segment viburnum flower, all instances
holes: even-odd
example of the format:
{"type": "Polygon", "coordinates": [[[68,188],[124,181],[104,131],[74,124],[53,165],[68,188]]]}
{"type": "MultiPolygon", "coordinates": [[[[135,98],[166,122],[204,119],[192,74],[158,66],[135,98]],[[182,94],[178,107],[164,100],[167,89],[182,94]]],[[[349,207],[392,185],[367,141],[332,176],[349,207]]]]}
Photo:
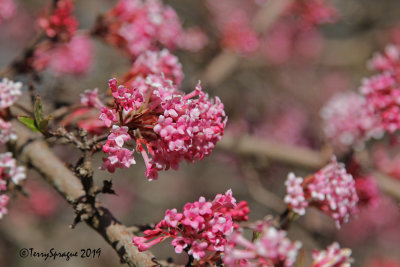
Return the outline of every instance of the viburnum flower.
{"type": "Polygon", "coordinates": [[[125,80],[124,84],[130,85],[139,77],[145,78],[149,75],[164,75],[165,78],[172,81],[175,86],[180,86],[184,76],[181,63],[180,63],[178,58],[170,53],[167,49],[164,49],[160,51],[147,51],[139,55],[138,57],[134,62],[129,72],[125,75],[123,79],[125,80]]]}
{"type": "Polygon", "coordinates": [[[0,118],[0,145],[4,145],[6,143],[11,140],[15,140],[18,138],[12,129],[12,124],[9,122],[7,122],[0,118]]]}
{"type": "Polygon", "coordinates": [[[400,127],[400,82],[398,73],[399,73],[400,54],[398,46],[389,46],[386,50],[384,54],[376,54],[369,63],[369,66],[381,72],[369,78],[364,78],[359,91],[366,97],[366,104],[380,120],[380,127],[391,134],[397,131],[400,127]]]}
{"type": "Polygon", "coordinates": [[[335,242],[329,246],[326,250],[320,251],[314,250],[312,255],[313,263],[310,267],[350,267],[353,260],[350,258],[351,254],[351,249],[345,248],[341,249],[338,243],[335,242]]]}
{"type": "Polygon", "coordinates": [[[166,210],[164,219],[157,224],[155,229],[144,231],[145,237],[133,237],[133,243],[138,247],[139,251],[144,251],[169,237],[173,238],[171,243],[174,247],[176,253],[182,253],[184,250],[195,259],[204,263],[212,263],[219,258],[220,253],[224,252],[227,236],[230,235],[237,226],[235,222],[246,221],[249,210],[246,202],[241,202],[237,205],[236,200],[232,195],[232,191],[228,190],[225,194],[218,194],[212,202],[206,201],[204,197],[200,197],[199,201],[192,203],[187,203],[184,207],[182,213],[178,213],[176,209],[166,210]]]}
{"type": "Polygon", "coordinates": [[[158,0],[147,0],[143,1],[137,0],[120,0],[113,9],[105,15],[100,23],[98,33],[102,36],[110,43],[126,50],[135,58],[142,53],[149,50],[158,50],[158,44],[172,50],[179,47],[183,32],[180,20],[176,13],[171,7],[164,5],[158,0]]]}
{"type": "MultiPolygon", "coordinates": [[[[191,162],[202,159],[211,153],[217,141],[221,140],[226,122],[225,114],[222,103],[217,96],[213,101],[203,92],[199,83],[193,92],[185,95],[180,92],[168,81],[159,76],[150,75],[145,79],[136,80],[136,87],[118,86],[116,79],[110,79],[109,84],[114,100],[114,107],[102,107],[100,118],[109,127],[117,124],[120,128],[113,128],[112,133],[117,129],[119,135],[122,130],[125,136],[130,136],[136,143],[136,149],[142,156],[146,165],[146,176],[150,179],[157,178],[157,172],[163,169],[178,169],[180,161],[184,160],[191,162]]],[[[107,169],[112,172],[117,168],[129,167],[134,161],[132,156],[133,150],[129,150],[112,142],[102,150],[107,153],[111,152],[113,157],[118,153],[120,161],[110,160],[105,157],[102,169],[107,169]],[[110,151],[108,146],[113,147],[110,151]]],[[[130,141],[126,138],[125,142],[130,141]]]]}
{"type": "Polygon", "coordinates": [[[9,200],[9,197],[8,196],[4,194],[0,194],[0,218],[1,220],[3,216],[8,213],[8,211],[6,207],[7,204],[9,200]]]}
{"type": "Polygon", "coordinates": [[[290,267],[295,263],[298,251],[301,247],[301,243],[298,241],[292,242],[286,237],[287,233],[282,230],[278,230],[272,226],[268,225],[264,225],[260,234],[260,237],[253,242],[246,239],[242,234],[242,230],[235,231],[232,235],[229,236],[228,241],[225,246],[225,251],[223,259],[225,266],[232,267],[259,266],[268,267],[281,266],[290,267]]]}
{"type": "Polygon", "coordinates": [[[3,109],[9,107],[16,102],[18,98],[22,95],[21,89],[22,87],[22,83],[20,82],[15,82],[4,77],[0,83],[0,109],[3,109]]]}
{"type": "Polygon", "coordinates": [[[323,129],[330,143],[340,152],[345,152],[351,147],[358,149],[363,148],[366,141],[373,137],[376,138],[382,137],[383,133],[383,129],[379,126],[380,120],[369,107],[366,102],[365,98],[353,92],[338,93],[322,108],[321,113],[323,120],[323,129]]]}
{"type": "Polygon", "coordinates": [[[5,21],[11,18],[15,15],[16,9],[16,5],[14,0],[0,0],[0,24],[4,21],[5,21]]]}
{"type": "Polygon", "coordinates": [[[197,27],[193,27],[185,30],[182,37],[182,42],[180,46],[182,48],[189,51],[194,52],[198,52],[204,48],[209,42],[208,36],[207,35],[201,28],[197,27]]]}
{"type": "Polygon", "coordinates": [[[93,62],[93,47],[90,38],[85,35],[75,35],[69,42],[59,43],[45,43],[38,46],[34,53],[32,65],[35,70],[40,71],[48,67],[56,76],[60,76],[68,74],[77,76],[85,74],[90,70],[93,62]]]}
{"type": "Polygon", "coordinates": [[[58,41],[67,42],[72,38],[78,26],[78,22],[76,18],[72,14],[74,8],[72,0],[60,0],[56,2],[56,6],[50,15],[49,10],[42,16],[38,19],[38,24],[45,32],[48,37],[54,39],[58,41]]]}
{"type": "Polygon", "coordinates": [[[15,184],[19,184],[20,182],[26,178],[25,169],[23,166],[17,166],[17,164],[16,160],[12,157],[12,153],[8,152],[0,154],[0,181],[5,181],[10,180],[15,184]]]}
{"type": "Polygon", "coordinates": [[[287,11],[288,13],[293,14],[293,13],[297,15],[304,26],[308,27],[312,27],[320,24],[331,23],[336,22],[339,16],[339,13],[336,8],[328,4],[326,0],[309,0],[307,1],[294,1],[289,7],[287,11]]]}
{"type": "Polygon", "coordinates": [[[86,90],[80,95],[81,97],[80,101],[81,105],[89,107],[92,107],[100,109],[105,106],[104,105],[99,98],[98,93],[98,88],[93,89],[95,90],[90,90],[88,89],[86,90]]]}
{"type": "Polygon", "coordinates": [[[343,222],[347,222],[352,214],[357,213],[357,206],[358,198],[355,186],[355,182],[351,174],[347,173],[342,163],[338,163],[334,156],[329,164],[311,176],[305,179],[298,177],[291,173],[288,175],[288,179],[285,184],[287,194],[284,202],[288,204],[290,209],[300,215],[304,215],[306,206],[314,206],[334,219],[338,228],[343,222]]]}

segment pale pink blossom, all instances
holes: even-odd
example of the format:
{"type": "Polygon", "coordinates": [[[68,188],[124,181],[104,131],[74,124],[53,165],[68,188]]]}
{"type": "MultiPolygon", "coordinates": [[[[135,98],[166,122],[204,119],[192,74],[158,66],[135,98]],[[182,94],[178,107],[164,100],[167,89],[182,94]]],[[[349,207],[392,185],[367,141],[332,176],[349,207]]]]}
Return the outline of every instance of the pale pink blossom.
{"type": "Polygon", "coordinates": [[[340,152],[344,152],[352,147],[358,149],[363,148],[366,141],[372,138],[380,138],[383,134],[383,129],[379,126],[380,120],[369,107],[366,102],[365,98],[353,92],[347,92],[335,95],[321,110],[321,115],[323,119],[323,126],[324,132],[329,142],[340,152]]]}
{"type": "Polygon", "coordinates": [[[17,7],[15,1],[13,0],[0,0],[0,24],[5,21],[10,19],[15,15],[17,7]]]}
{"type": "Polygon", "coordinates": [[[20,184],[20,182],[26,178],[25,169],[25,167],[21,166],[17,166],[17,164],[16,160],[12,157],[12,153],[8,152],[0,154],[0,180],[10,180],[15,184],[20,184]]]}
{"type": "Polygon", "coordinates": [[[86,89],[88,90],[86,90],[80,95],[81,97],[80,101],[81,105],[89,107],[93,107],[99,109],[101,109],[104,105],[99,98],[98,91],[97,87],[93,90],[86,89]]]}
{"type": "Polygon", "coordinates": [[[306,211],[305,208],[307,208],[308,204],[305,198],[303,187],[302,188],[303,178],[301,177],[296,177],[293,173],[289,173],[287,179],[285,183],[286,189],[286,195],[284,199],[284,202],[289,205],[291,209],[295,212],[300,215],[304,215],[306,211]]]}
{"type": "Polygon", "coordinates": [[[189,51],[194,52],[198,52],[200,51],[208,45],[209,41],[207,34],[200,28],[196,27],[194,27],[185,30],[182,37],[182,41],[180,47],[189,51]]]}
{"type": "Polygon", "coordinates": [[[125,75],[124,79],[126,80],[125,84],[130,84],[135,81],[139,75],[144,78],[150,75],[164,75],[165,78],[172,81],[176,86],[180,86],[184,76],[181,63],[180,63],[178,58],[170,53],[167,49],[164,49],[160,51],[147,51],[139,55],[137,59],[134,62],[128,74],[125,75]]]}
{"type": "Polygon", "coordinates": [[[320,251],[314,250],[312,255],[313,261],[312,267],[350,267],[353,261],[351,257],[351,249],[345,248],[341,249],[338,243],[335,242],[329,246],[326,250],[320,251]]]}
{"type": "Polygon", "coordinates": [[[10,122],[4,121],[4,120],[0,118],[0,145],[3,145],[7,143],[8,141],[17,139],[17,137],[15,133],[12,128],[12,124],[10,122]]]}
{"type": "Polygon", "coordinates": [[[264,225],[261,230],[260,237],[255,239],[254,242],[248,240],[242,235],[241,230],[236,231],[231,235],[229,237],[228,242],[225,246],[225,253],[223,260],[226,266],[233,267],[256,266],[268,267],[279,266],[283,266],[287,267],[291,266],[295,263],[298,251],[301,247],[301,243],[298,241],[293,242],[287,238],[287,234],[284,230],[279,230],[269,225],[264,225]]]}
{"type": "Polygon", "coordinates": [[[1,220],[3,216],[8,213],[8,211],[6,207],[7,204],[9,200],[9,197],[8,196],[4,194],[0,194],[0,218],[1,220]]]}
{"type": "Polygon", "coordinates": [[[22,94],[21,90],[22,86],[22,82],[15,82],[6,78],[3,78],[0,83],[0,109],[1,109],[7,108],[14,104],[17,100],[22,94]]]}
{"type": "MultiPolygon", "coordinates": [[[[176,209],[166,211],[164,219],[157,224],[154,230],[150,230],[144,231],[144,237],[134,237],[133,242],[141,252],[145,250],[169,237],[173,238],[171,243],[174,247],[176,253],[182,253],[185,249],[188,254],[193,256],[194,259],[212,264],[216,257],[206,259],[206,255],[212,253],[218,255],[224,251],[227,240],[227,236],[231,234],[233,230],[237,226],[234,221],[243,221],[244,215],[238,220],[230,216],[231,210],[239,208],[238,207],[230,189],[223,195],[219,193],[212,202],[206,201],[204,197],[200,197],[199,201],[188,203],[184,206],[182,213],[178,213],[176,209]]],[[[247,215],[248,211],[247,205],[242,205],[243,213],[247,215]]]]}

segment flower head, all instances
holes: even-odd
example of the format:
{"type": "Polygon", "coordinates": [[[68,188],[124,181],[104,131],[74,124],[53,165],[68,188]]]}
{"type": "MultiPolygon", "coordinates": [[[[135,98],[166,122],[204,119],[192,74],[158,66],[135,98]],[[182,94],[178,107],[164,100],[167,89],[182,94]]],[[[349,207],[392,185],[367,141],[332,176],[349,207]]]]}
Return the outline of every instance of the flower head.
{"type": "Polygon", "coordinates": [[[334,219],[338,228],[344,222],[348,221],[350,216],[357,212],[357,206],[358,198],[354,180],[351,174],[348,174],[343,164],[337,162],[334,156],[330,163],[319,171],[305,180],[300,177],[295,177],[294,173],[289,174],[288,179],[285,184],[287,185],[285,201],[293,211],[301,215],[305,215],[305,208],[311,205],[316,207],[334,219]]]}
{"type": "Polygon", "coordinates": [[[18,98],[22,95],[21,89],[22,87],[22,83],[20,82],[15,82],[6,78],[3,78],[0,83],[0,109],[3,109],[9,107],[16,102],[18,98]]]}
{"type": "Polygon", "coordinates": [[[338,243],[335,242],[328,247],[327,250],[319,251],[314,250],[312,255],[313,263],[311,267],[350,267],[352,260],[350,257],[351,255],[351,250],[347,248],[341,249],[338,243]]]}
{"type": "Polygon", "coordinates": [[[230,189],[224,195],[218,194],[212,202],[206,201],[204,197],[200,197],[199,201],[188,203],[184,206],[182,213],[178,213],[176,209],[166,210],[164,219],[157,224],[154,230],[144,231],[145,237],[134,237],[132,242],[142,250],[145,250],[169,237],[173,238],[171,243],[174,247],[176,253],[181,253],[185,250],[197,260],[205,260],[206,254],[212,252],[217,254],[224,251],[227,240],[227,236],[230,235],[235,227],[235,222],[242,221],[245,217],[237,218],[230,217],[231,213],[240,213],[247,215],[248,209],[244,208],[242,213],[239,209],[247,206],[238,207],[230,189]],[[236,212],[231,211],[236,209],[236,212]]]}

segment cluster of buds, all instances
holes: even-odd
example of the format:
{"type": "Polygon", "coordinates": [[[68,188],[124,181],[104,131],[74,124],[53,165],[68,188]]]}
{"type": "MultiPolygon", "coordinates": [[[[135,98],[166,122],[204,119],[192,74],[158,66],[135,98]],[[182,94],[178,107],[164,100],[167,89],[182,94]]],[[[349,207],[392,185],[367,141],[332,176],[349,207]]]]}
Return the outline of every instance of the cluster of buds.
{"type": "Polygon", "coordinates": [[[204,197],[200,197],[199,201],[192,203],[187,203],[184,207],[182,213],[178,213],[176,209],[166,211],[164,219],[157,224],[154,230],[148,230],[144,231],[145,237],[134,237],[133,242],[141,252],[145,250],[169,237],[173,238],[171,243],[174,247],[176,253],[181,253],[185,251],[195,259],[204,263],[212,263],[220,258],[220,253],[224,252],[225,246],[227,243],[227,236],[231,234],[238,225],[234,222],[246,221],[248,218],[249,209],[246,202],[241,202],[236,205],[236,200],[232,195],[231,189],[224,194],[218,194],[212,202],[206,201],[204,197]]]}
{"type": "Polygon", "coordinates": [[[291,266],[295,263],[298,251],[301,247],[301,243],[298,241],[293,242],[287,238],[287,234],[286,231],[278,230],[266,222],[258,235],[257,239],[253,242],[251,242],[242,235],[242,230],[237,230],[230,236],[226,245],[223,260],[226,266],[234,267],[257,266],[273,267],[274,266],[283,266],[287,267],[291,266]]]}
{"type": "Polygon", "coordinates": [[[136,148],[142,155],[146,165],[146,176],[150,179],[157,178],[159,170],[172,168],[177,169],[182,160],[193,162],[201,159],[210,154],[214,147],[216,142],[220,140],[223,134],[226,122],[223,106],[219,98],[212,100],[203,92],[199,83],[193,92],[185,95],[177,90],[170,81],[166,80],[161,76],[148,75],[145,82],[134,87],[118,86],[115,79],[110,79],[109,84],[114,100],[114,107],[102,107],[100,118],[112,130],[107,142],[103,147],[103,151],[109,154],[104,160],[103,169],[107,169],[112,172],[117,168],[126,168],[135,163],[132,155],[133,151],[123,147],[124,143],[134,140],[136,144],[136,148]],[[151,155],[150,159],[147,153],[151,155]]]}
{"type": "Polygon", "coordinates": [[[366,97],[367,106],[380,118],[379,126],[391,134],[400,129],[400,88],[399,90],[400,80],[399,74],[400,66],[400,51],[398,47],[390,45],[388,46],[383,54],[376,54],[368,64],[373,69],[380,72],[379,73],[369,78],[364,79],[360,88],[360,92],[366,97]]]}
{"type": "Polygon", "coordinates": [[[0,220],[5,213],[6,215],[8,211],[6,206],[10,198],[5,194],[2,193],[7,190],[7,183],[11,182],[15,184],[19,184],[26,177],[25,172],[25,168],[21,166],[17,166],[17,163],[10,152],[0,154],[0,220]]]}
{"type": "Polygon", "coordinates": [[[338,163],[334,157],[329,164],[305,180],[301,177],[296,177],[293,173],[289,174],[285,184],[287,193],[285,200],[291,210],[300,215],[305,215],[305,209],[309,206],[314,206],[331,217],[335,221],[338,229],[343,222],[347,222],[352,214],[357,213],[357,206],[358,198],[355,186],[355,182],[351,174],[348,174],[343,164],[338,163]]]}
{"type": "Polygon", "coordinates": [[[72,0],[60,0],[56,1],[56,5],[54,9],[51,13],[49,11],[43,16],[38,19],[38,24],[45,32],[48,37],[54,39],[67,42],[71,39],[78,27],[78,22],[72,13],[74,8],[72,0]]]}
{"type": "Polygon", "coordinates": [[[350,267],[350,266],[352,262],[351,254],[351,250],[347,248],[341,249],[338,243],[335,242],[328,247],[327,250],[320,251],[314,250],[312,255],[313,263],[311,267],[350,267]]]}
{"type": "Polygon", "coordinates": [[[323,108],[321,111],[321,115],[323,119],[323,127],[325,134],[330,142],[338,152],[345,152],[351,147],[358,149],[362,149],[366,141],[370,139],[371,137],[378,138],[383,135],[383,131],[379,126],[379,119],[367,105],[364,97],[352,92],[336,94],[323,108]]]}
{"type": "Polygon", "coordinates": [[[5,144],[9,141],[12,140],[16,140],[17,137],[12,128],[12,124],[10,122],[4,121],[4,120],[0,118],[0,145],[4,145],[5,144]]]}

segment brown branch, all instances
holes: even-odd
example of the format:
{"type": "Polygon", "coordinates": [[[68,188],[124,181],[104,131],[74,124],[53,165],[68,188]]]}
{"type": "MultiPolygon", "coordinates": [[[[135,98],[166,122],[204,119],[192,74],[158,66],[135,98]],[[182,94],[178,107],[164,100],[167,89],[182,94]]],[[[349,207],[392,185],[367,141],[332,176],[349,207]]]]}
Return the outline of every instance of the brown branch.
{"type": "MultiPolygon", "coordinates": [[[[314,170],[321,168],[327,163],[330,157],[329,153],[317,151],[307,148],[299,147],[270,141],[250,136],[243,136],[239,138],[235,138],[226,133],[221,141],[217,144],[217,148],[227,151],[234,152],[241,155],[253,155],[265,157],[274,161],[293,165],[314,170]]],[[[373,173],[381,191],[389,195],[397,201],[400,201],[400,182],[394,178],[377,171],[373,172],[373,173]]]]}
{"type": "Polygon", "coordinates": [[[64,164],[50,149],[45,141],[42,140],[37,134],[32,141],[32,132],[17,122],[13,122],[13,127],[18,135],[18,141],[16,145],[17,151],[21,152],[19,156],[22,160],[31,166],[41,174],[65,199],[85,216],[81,216],[84,221],[92,228],[98,232],[114,249],[119,255],[122,262],[126,263],[130,266],[154,266],[154,256],[149,252],[139,252],[137,248],[132,244],[133,233],[125,226],[115,219],[111,213],[98,202],[95,206],[85,205],[85,199],[86,195],[80,180],[64,164]]]}
{"type": "MultiPolygon", "coordinates": [[[[216,86],[219,84],[234,71],[241,61],[240,56],[233,52],[228,50],[224,50],[214,58],[206,67],[204,72],[201,76],[201,80],[212,85],[216,86]]],[[[268,2],[258,11],[253,20],[253,26],[255,30],[259,33],[264,33],[270,29],[286,8],[293,0],[272,0],[268,2]]]]}

